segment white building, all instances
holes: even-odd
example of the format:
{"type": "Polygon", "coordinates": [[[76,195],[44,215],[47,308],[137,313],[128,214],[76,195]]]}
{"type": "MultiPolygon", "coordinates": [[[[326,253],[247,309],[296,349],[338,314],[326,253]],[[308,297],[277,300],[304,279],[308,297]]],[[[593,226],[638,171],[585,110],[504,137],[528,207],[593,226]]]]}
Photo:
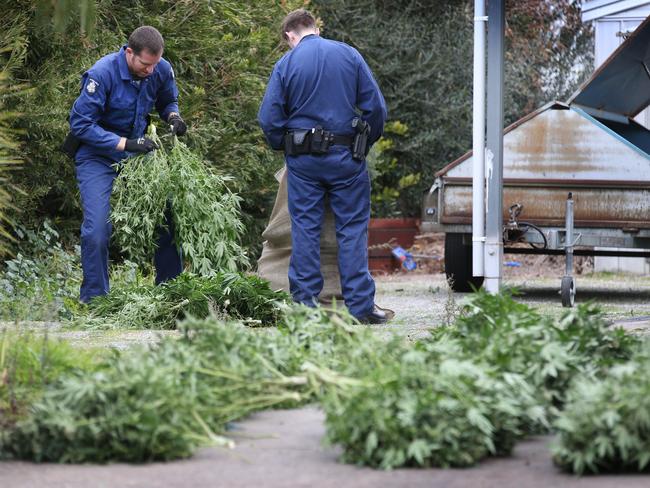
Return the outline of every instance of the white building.
{"type": "MultiPolygon", "coordinates": [[[[582,22],[592,22],[594,26],[595,40],[595,56],[594,61],[596,69],[621,45],[627,35],[635,30],[650,14],[650,1],[646,0],[584,0],[582,10],[582,22]]],[[[650,265],[646,258],[628,258],[595,256],[595,271],[629,272],[633,273],[650,274],[650,265]]],[[[636,120],[650,129],[650,107],[637,116],[636,120]]]]}
{"type": "Polygon", "coordinates": [[[601,65],[620,45],[623,41],[625,36],[635,30],[650,14],[650,1],[638,0],[585,0],[582,9],[582,22],[593,22],[595,34],[595,68],[601,65]]]}

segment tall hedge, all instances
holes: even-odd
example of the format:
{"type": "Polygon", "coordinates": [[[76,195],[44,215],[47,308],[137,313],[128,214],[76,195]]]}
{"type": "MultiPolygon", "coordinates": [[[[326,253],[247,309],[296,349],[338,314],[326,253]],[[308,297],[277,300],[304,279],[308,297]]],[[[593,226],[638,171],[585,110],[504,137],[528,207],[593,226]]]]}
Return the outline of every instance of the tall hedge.
{"type": "Polygon", "coordinates": [[[259,0],[252,2],[241,0],[212,1],[208,0],[98,0],[94,2],[94,29],[80,29],[78,17],[73,11],[62,32],[54,28],[57,24],[38,14],[42,0],[0,0],[4,21],[21,30],[27,38],[28,50],[24,65],[16,71],[16,78],[29,81],[33,88],[30,95],[12,98],[13,108],[23,113],[19,126],[25,129],[24,170],[13,178],[26,193],[19,198],[20,220],[29,223],[48,214],[74,235],[78,229],[80,214],[73,163],[57,150],[67,131],[67,116],[72,103],[78,94],[81,74],[103,55],[117,50],[125,43],[131,31],[141,25],[152,25],[159,29],[166,41],[164,57],[173,64],[180,93],[180,109],[190,126],[189,143],[209,160],[217,170],[234,176],[233,189],[243,196],[250,244],[258,245],[260,231],[275,195],[274,172],[281,164],[281,159],[267,148],[256,121],[257,109],[273,64],[282,55],[278,27],[286,12],[303,4],[297,0],[259,0]]]}
{"type": "Polygon", "coordinates": [[[10,230],[12,223],[10,214],[14,208],[12,195],[17,192],[10,181],[11,171],[16,171],[21,163],[19,155],[19,131],[12,127],[19,114],[9,108],[9,100],[13,97],[26,94],[27,86],[15,83],[12,77],[16,66],[20,66],[23,62],[26,51],[26,39],[20,26],[16,27],[6,19],[0,19],[0,26],[0,258],[6,254],[12,241],[10,230]]]}

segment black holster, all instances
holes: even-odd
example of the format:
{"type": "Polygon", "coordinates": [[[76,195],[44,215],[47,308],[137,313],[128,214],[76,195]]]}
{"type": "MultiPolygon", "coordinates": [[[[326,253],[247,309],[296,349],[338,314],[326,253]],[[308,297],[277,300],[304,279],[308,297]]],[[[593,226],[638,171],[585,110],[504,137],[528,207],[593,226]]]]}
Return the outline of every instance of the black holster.
{"type": "Polygon", "coordinates": [[[355,128],[355,134],[352,149],[352,158],[360,162],[364,160],[369,150],[368,138],[370,131],[370,125],[366,122],[359,118],[354,118],[351,125],[355,128]]]}

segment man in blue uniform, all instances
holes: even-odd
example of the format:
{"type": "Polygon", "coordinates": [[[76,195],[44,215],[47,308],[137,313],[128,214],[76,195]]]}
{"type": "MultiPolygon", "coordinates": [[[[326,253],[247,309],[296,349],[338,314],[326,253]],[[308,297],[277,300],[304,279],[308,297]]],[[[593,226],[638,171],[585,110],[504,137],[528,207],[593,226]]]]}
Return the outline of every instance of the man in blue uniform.
{"type": "Polygon", "coordinates": [[[320,238],[326,196],[334,213],[338,248],[338,259],[342,291],[348,311],[364,323],[384,323],[387,319],[386,314],[374,306],[375,284],[368,270],[367,230],[370,213],[370,182],[365,160],[368,149],[381,135],[387,114],[385,102],[379,88],[362,56],[351,46],[320,37],[314,16],[303,8],[289,14],[282,23],[282,35],[292,49],[275,64],[259,113],[259,122],[272,149],[284,149],[288,173],[288,196],[292,238],[292,252],[289,270],[290,291],[295,301],[311,306],[316,305],[323,286],[323,279],[320,269],[320,238]]]}
{"type": "MultiPolygon", "coordinates": [[[[83,213],[83,222],[81,228],[81,254],[83,274],[80,297],[83,302],[109,292],[108,263],[108,248],[111,231],[109,219],[111,194],[116,172],[112,165],[137,153],[146,153],[156,149],[154,142],[144,136],[149,112],[155,107],[162,119],[170,124],[172,132],[182,136],[188,129],[179,114],[177,100],[178,94],[171,65],[162,57],[164,42],[160,33],[154,27],[142,26],[132,33],[125,47],[102,58],[82,76],[81,91],[70,112],[70,134],[66,143],[72,140],[83,213]]],[[[156,284],[173,278],[182,272],[182,258],[173,238],[173,228],[168,224],[168,230],[160,230],[154,261],[156,269],[156,284]]]]}

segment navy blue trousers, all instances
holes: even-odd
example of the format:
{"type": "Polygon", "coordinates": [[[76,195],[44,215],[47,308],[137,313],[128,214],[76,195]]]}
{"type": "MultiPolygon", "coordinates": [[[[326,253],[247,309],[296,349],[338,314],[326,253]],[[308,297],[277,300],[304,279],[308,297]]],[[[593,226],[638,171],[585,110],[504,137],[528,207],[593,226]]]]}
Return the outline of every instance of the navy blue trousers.
{"type": "Polygon", "coordinates": [[[342,293],[347,307],[351,314],[362,319],[372,312],[374,304],[375,284],[368,270],[367,231],[370,214],[370,181],[365,162],[360,163],[352,159],[349,149],[342,146],[334,146],[327,155],[311,155],[287,156],[288,182],[288,203],[291,219],[292,251],[288,275],[291,293],[295,301],[311,306],[315,306],[324,285],[320,267],[320,239],[327,195],[334,215],[338,248],[338,260],[342,293]]]}
{"type": "MultiPolygon", "coordinates": [[[[80,293],[81,302],[86,303],[95,296],[104,295],[109,292],[108,258],[109,244],[112,228],[110,221],[110,197],[117,172],[111,167],[112,161],[98,157],[76,163],[76,174],[81,197],[83,220],[81,228],[81,257],[83,276],[80,293]]],[[[174,231],[172,219],[168,211],[167,220],[168,230],[160,228],[158,238],[158,244],[154,259],[156,271],[156,284],[172,279],[182,273],[183,265],[181,254],[174,241],[174,231]]]]}

